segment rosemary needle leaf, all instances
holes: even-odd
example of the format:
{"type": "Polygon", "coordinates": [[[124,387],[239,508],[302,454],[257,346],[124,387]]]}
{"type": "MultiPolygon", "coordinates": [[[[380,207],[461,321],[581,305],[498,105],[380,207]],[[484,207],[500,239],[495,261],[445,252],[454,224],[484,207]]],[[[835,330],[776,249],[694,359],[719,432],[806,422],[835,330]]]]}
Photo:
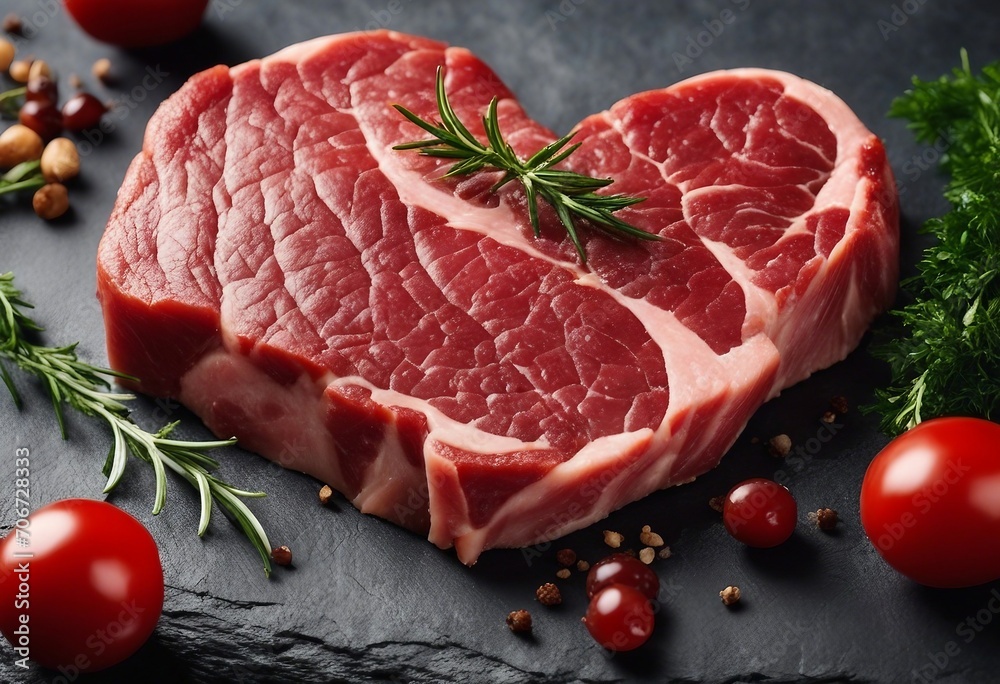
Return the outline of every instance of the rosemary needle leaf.
{"type": "Polygon", "coordinates": [[[541,235],[537,203],[539,196],[552,206],[583,263],[587,260],[573,217],[583,218],[603,232],[616,237],[633,237],[646,240],[660,240],[659,236],[632,226],[611,214],[616,211],[640,202],[645,198],[620,195],[598,195],[594,191],[612,184],[613,179],[592,177],[553,167],[564,161],[580,147],[580,143],[569,145],[576,132],[571,133],[547,145],[524,161],[519,158],[512,147],[504,138],[500,127],[497,97],[491,100],[482,121],[487,143],[483,145],[465,126],[455,112],[445,92],[443,68],[437,67],[435,90],[440,123],[427,122],[400,104],[392,105],[408,120],[435,138],[431,140],[420,140],[393,146],[395,150],[417,150],[420,155],[460,160],[444,173],[445,178],[471,174],[487,168],[503,171],[504,175],[490,190],[495,192],[513,180],[518,180],[524,189],[532,228],[536,238],[541,235]]]}
{"type": "Polygon", "coordinates": [[[0,376],[11,395],[17,409],[20,411],[23,405],[21,397],[12,380],[6,367],[0,362],[0,376]]]}
{"type": "Polygon", "coordinates": [[[211,487],[205,473],[194,469],[193,474],[197,481],[201,502],[201,512],[197,534],[200,537],[204,535],[210,522],[212,503],[211,487]]]}
{"type": "Polygon", "coordinates": [[[109,459],[105,466],[105,474],[108,478],[107,483],[103,491],[107,493],[113,490],[118,484],[125,470],[127,459],[127,450],[124,436],[121,429],[117,424],[112,422],[113,439],[113,443],[109,452],[109,459]]]}
{"type": "Polygon", "coordinates": [[[579,143],[573,145],[557,157],[553,156],[570,142],[577,132],[574,131],[546,146],[537,152],[525,162],[525,166],[532,168],[541,168],[547,161],[549,166],[553,165],[558,163],[570,155],[579,147],[579,143]]]}
{"type": "Polygon", "coordinates": [[[166,500],[166,475],[161,452],[155,446],[151,445],[148,448],[149,459],[153,466],[155,475],[156,485],[154,504],[152,510],[154,516],[161,512],[166,500]]]}
{"type": "MultiPolygon", "coordinates": [[[[104,492],[111,492],[120,481],[127,464],[129,453],[154,467],[156,485],[153,513],[158,514],[166,504],[166,472],[168,468],[198,489],[201,507],[198,534],[203,535],[209,523],[213,502],[218,503],[247,536],[262,558],[266,576],[271,574],[269,542],[261,524],[239,497],[261,497],[263,493],[238,489],[218,479],[213,472],[220,464],[205,452],[233,444],[236,440],[218,440],[194,442],[168,438],[179,423],[169,423],[155,433],[145,431],[130,419],[128,407],[122,402],[134,398],[131,394],[109,391],[109,378],[131,376],[88,364],[78,358],[75,344],[61,347],[40,346],[28,339],[28,332],[42,329],[24,312],[30,307],[15,286],[12,273],[0,274],[0,341],[0,357],[41,380],[52,401],[61,432],[66,437],[61,405],[67,404],[81,413],[103,420],[111,428],[113,440],[101,471],[108,479],[104,492]]],[[[20,407],[20,397],[5,366],[0,362],[0,373],[16,404],[20,407]]]]}

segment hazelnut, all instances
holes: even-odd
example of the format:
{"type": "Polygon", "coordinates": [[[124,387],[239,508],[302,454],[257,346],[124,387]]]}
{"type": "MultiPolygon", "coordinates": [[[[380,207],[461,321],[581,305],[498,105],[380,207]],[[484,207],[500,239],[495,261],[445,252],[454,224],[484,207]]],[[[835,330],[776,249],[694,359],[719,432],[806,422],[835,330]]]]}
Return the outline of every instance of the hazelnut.
{"type": "Polygon", "coordinates": [[[35,213],[40,217],[46,220],[53,220],[65,214],[69,207],[68,191],[65,186],[59,183],[49,183],[38,189],[34,194],[32,202],[35,213]]]}
{"type": "Polygon", "coordinates": [[[6,39],[0,38],[0,71],[7,72],[14,60],[15,49],[12,43],[6,39]]]}
{"type": "Polygon", "coordinates": [[[28,73],[28,81],[43,77],[52,80],[52,71],[48,63],[43,60],[34,60],[30,65],[28,73]]]}
{"type": "Polygon", "coordinates": [[[0,168],[10,168],[24,162],[36,160],[42,156],[44,145],[42,139],[35,131],[21,124],[16,124],[11,126],[0,135],[0,168]]]}
{"type": "Polygon", "coordinates": [[[61,137],[54,139],[47,144],[41,156],[40,165],[43,174],[47,182],[59,182],[68,180],[74,177],[79,173],[80,165],[80,159],[75,144],[67,138],[61,137]]]}
{"type": "Polygon", "coordinates": [[[15,60],[10,64],[8,72],[11,78],[16,82],[21,84],[25,84],[29,81],[30,66],[31,68],[30,62],[23,60],[15,60]]]}

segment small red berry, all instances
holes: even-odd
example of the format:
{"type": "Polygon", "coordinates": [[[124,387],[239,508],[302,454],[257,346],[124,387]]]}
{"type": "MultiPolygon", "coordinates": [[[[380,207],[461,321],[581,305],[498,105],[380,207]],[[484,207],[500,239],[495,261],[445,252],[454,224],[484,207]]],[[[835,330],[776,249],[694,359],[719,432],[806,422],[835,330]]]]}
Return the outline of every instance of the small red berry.
{"type": "Polygon", "coordinates": [[[586,590],[588,597],[592,597],[602,589],[612,584],[622,584],[633,588],[637,590],[649,599],[655,599],[659,591],[659,579],[655,572],[639,560],[623,553],[615,553],[594,564],[590,569],[586,582],[586,590]]]}
{"type": "Polygon", "coordinates": [[[583,621],[592,637],[604,648],[614,651],[628,651],[638,648],[648,640],[653,631],[655,619],[651,602],[644,594],[632,587],[620,584],[612,584],[605,587],[593,596],[583,621]]]}
{"type": "Polygon", "coordinates": [[[753,478],[736,485],[726,496],[723,507],[723,521],[726,529],[734,538],[751,547],[766,548],[777,546],[787,540],[795,529],[797,514],[796,502],[787,488],[773,481],[763,478],[753,478]]]}
{"type": "Polygon", "coordinates": [[[62,110],[62,121],[66,129],[75,132],[97,127],[100,123],[102,117],[107,111],[105,105],[94,96],[88,93],[78,93],[64,104],[62,110]]]}
{"type": "Polygon", "coordinates": [[[45,140],[49,140],[57,136],[62,130],[62,117],[59,111],[54,105],[38,100],[29,100],[24,103],[19,112],[19,120],[21,124],[33,130],[45,140]]]}
{"type": "Polygon", "coordinates": [[[37,101],[47,105],[58,106],[58,87],[56,83],[46,76],[37,76],[30,79],[26,85],[25,96],[25,101],[37,101]]]}

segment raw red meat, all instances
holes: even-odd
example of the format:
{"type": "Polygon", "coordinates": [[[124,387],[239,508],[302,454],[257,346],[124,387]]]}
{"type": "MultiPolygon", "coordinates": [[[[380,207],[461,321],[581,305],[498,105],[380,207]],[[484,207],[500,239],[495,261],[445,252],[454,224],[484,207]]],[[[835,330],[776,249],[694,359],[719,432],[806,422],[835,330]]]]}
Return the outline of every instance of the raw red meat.
{"type": "Polygon", "coordinates": [[[426,119],[436,119],[433,82],[437,65],[446,65],[446,90],[463,121],[478,122],[491,98],[499,96],[501,127],[520,155],[528,155],[556,137],[529,117],[492,71],[466,50],[399,33],[379,32],[320,38],[231,69],[220,66],[195,76],[157,111],[125,180],[99,251],[99,287],[112,366],[140,378],[137,390],[178,397],[221,436],[236,435],[245,447],[332,485],[361,509],[418,531],[471,564],[485,548],[521,546],[556,538],[656,489],[688,481],[716,465],[758,406],[781,389],[844,357],[856,345],[873,316],[891,302],[897,278],[898,214],[895,187],[882,145],[834,94],[789,74],[754,69],[712,73],[626,99],[579,124],[580,150],[566,162],[573,170],[616,179],[612,190],[649,198],[618,215],[664,240],[616,241],[584,228],[586,269],[550,211],[542,211],[543,237],[533,239],[521,190],[514,183],[491,195],[492,173],[443,182],[441,162],[391,147],[424,135],[389,106],[398,101],[426,119]]]}

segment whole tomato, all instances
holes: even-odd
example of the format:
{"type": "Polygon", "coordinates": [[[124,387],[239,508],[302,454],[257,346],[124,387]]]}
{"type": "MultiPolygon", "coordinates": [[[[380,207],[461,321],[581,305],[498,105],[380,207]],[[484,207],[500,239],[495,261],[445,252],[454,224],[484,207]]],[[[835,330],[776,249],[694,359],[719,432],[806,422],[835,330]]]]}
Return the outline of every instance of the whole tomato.
{"type": "Polygon", "coordinates": [[[155,542],[147,530],[127,513],[108,503],[85,499],[66,499],[41,507],[27,518],[27,524],[19,523],[0,543],[0,630],[14,647],[15,659],[27,658],[49,668],[62,668],[64,672],[92,672],[114,665],[135,652],[153,632],[162,610],[164,594],[163,572],[155,542]]]}
{"type": "Polygon", "coordinates": [[[899,572],[924,585],[943,588],[972,586],[1000,578],[1000,424],[976,418],[952,417],[925,421],[891,441],[872,461],[866,473],[861,490],[861,518],[867,536],[886,561],[899,572]]]}
{"type": "Polygon", "coordinates": [[[65,7],[80,27],[97,40],[126,48],[154,46],[172,42],[192,32],[199,25],[209,0],[64,0],[65,7]]]}

